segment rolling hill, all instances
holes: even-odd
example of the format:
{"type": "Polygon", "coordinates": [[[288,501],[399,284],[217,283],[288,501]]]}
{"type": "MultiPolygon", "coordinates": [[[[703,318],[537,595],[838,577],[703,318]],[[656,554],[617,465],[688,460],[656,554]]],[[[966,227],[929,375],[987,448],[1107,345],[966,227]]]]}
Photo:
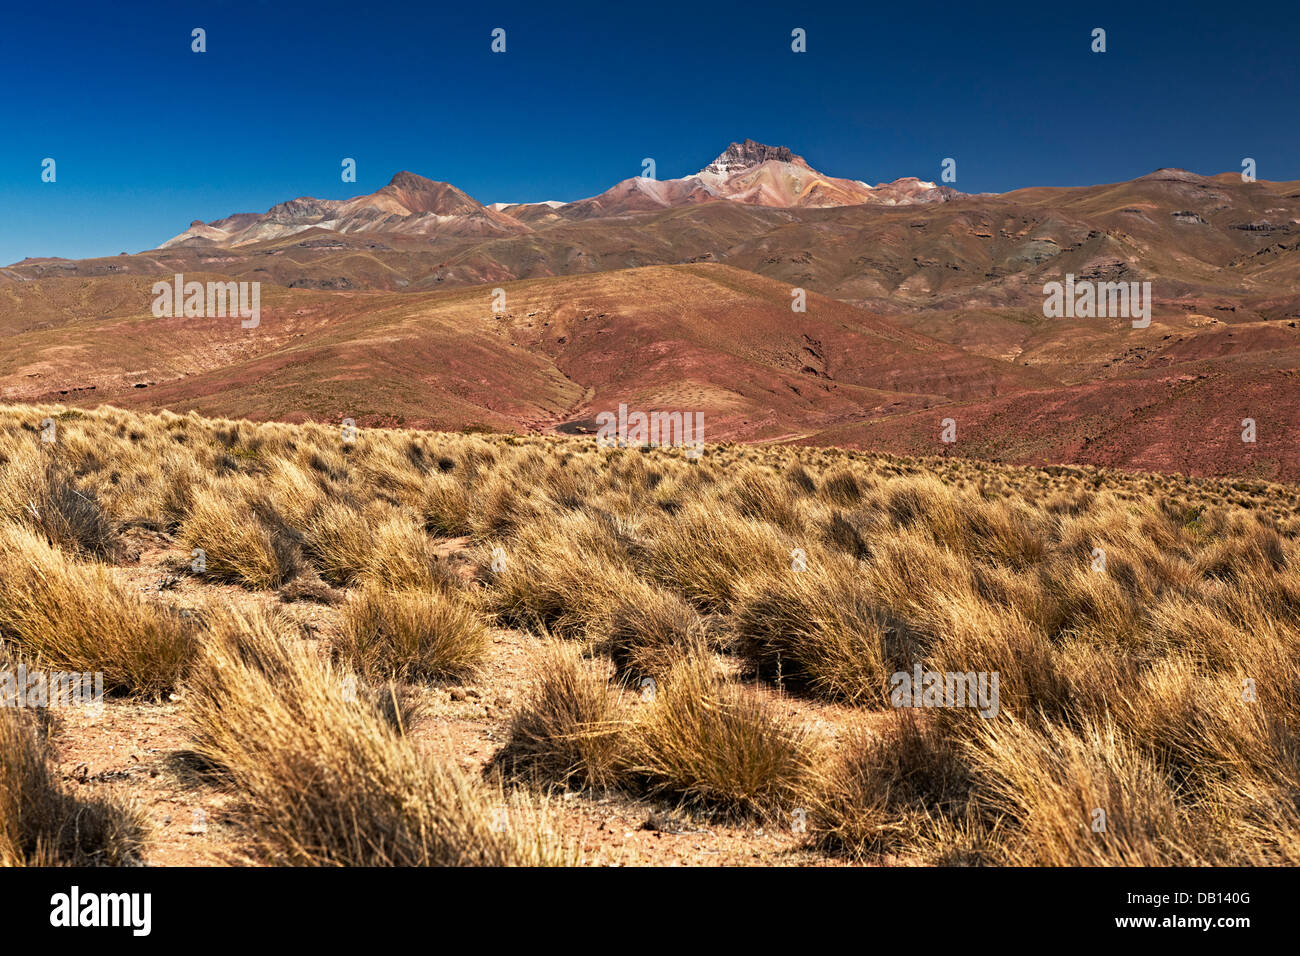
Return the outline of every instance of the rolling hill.
{"type": "Polygon", "coordinates": [[[52,400],[198,411],[207,415],[412,425],[582,432],[616,405],[701,411],[711,440],[790,441],[969,455],[1021,463],[1077,462],[1207,474],[1300,478],[1300,183],[1268,183],[1164,169],[1128,182],[1078,188],[1031,188],[998,195],[964,195],[912,179],[879,186],[822,175],[788,149],[747,142],[734,144],[698,174],[675,180],[630,179],[578,203],[482,204],[453,186],[402,172],[375,194],[347,200],[292,199],[267,211],[198,224],[154,250],[102,260],[29,259],[0,270],[0,328],[13,345],[0,362],[0,397],[10,401],[52,400]],[[151,282],[175,275],[262,282],[263,321],[253,332],[221,319],[154,319],[149,310],[151,282]],[[1151,327],[1135,330],[1126,319],[1044,318],[1043,287],[1068,275],[1099,282],[1151,282],[1151,327]],[[940,420],[958,421],[958,443],[939,444],[940,420]],[[1256,443],[1239,441],[1246,417],[1259,423],[1256,443]],[[807,295],[806,313],[791,310],[800,289],[807,295]],[[505,294],[505,311],[493,311],[496,289],[505,294]]]}

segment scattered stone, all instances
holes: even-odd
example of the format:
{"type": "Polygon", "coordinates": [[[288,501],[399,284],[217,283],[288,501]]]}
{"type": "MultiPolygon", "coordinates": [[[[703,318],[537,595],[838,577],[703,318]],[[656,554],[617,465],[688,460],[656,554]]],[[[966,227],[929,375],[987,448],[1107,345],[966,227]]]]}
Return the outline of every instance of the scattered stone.
{"type": "Polygon", "coordinates": [[[310,602],[331,605],[338,605],[343,599],[342,593],[333,588],[317,577],[299,577],[289,582],[280,589],[279,594],[280,600],[285,603],[300,602],[310,602]]]}
{"type": "Polygon", "coordinates": [[[697,832],[697,828],[692,827],[676,816],[666,811],[652,811],[646,821],[642,824],[641,829],[672,834],[682,834],[692,832],[697,832]]]}

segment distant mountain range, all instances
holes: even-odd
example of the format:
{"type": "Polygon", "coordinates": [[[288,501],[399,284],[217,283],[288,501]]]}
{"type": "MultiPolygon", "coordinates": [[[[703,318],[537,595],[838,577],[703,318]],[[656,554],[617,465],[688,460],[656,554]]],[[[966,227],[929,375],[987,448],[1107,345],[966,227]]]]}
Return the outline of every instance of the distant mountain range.
{"type": "Polygon", "coordinates": [[[154,251],[84,260],[30,259],[0,269],[0,400],[197,410],[206,415],[460,429],[466,425],[581,433],[616,407],[701,411],[708,440],[793,441],[920,453],[949,453],[1035,464],[1075,463],[1300,481],[1300,185],[1162,169],[1123,183],[971,195],[909,178],[878,186],[821,175],[790,150],[747,141],[733,144],[700,172],[677,180],[628,179],[587,200],[486,206],[452,186],[402,172],[374,194],[347,200],[299,199],[191,228],[154,251]],[[261,282],[261,325],[249,331],[227,318],[153,317],[152,283],[185,277],[261,282]],[[1084,282],[1151,283],[1151,324],[1140,329],[1124,318],[1046,317],[1043,290],[1069,276],[1084,282]],[[957,443],[939,443],[939,422],[957,422],[957,443]],[[1241,441],[1244,419],[1256,422],[1257,442],[1241,441]],[[803,289],[807,311],[791,308],[803,289]]]}
{"type": "Polygon", "coordinates": [[[487,207],[454,186],[402,171],[377,192],[345,200],[323,200],[305,197],[278,204],[263,214],[242,213],[209,223],[194,221],[186,231],[160,245],[161,249],[191,243],[236,247],[319,228],[341,233],[387,233],[403,235],[484,237],[518,235],[555,221],[599,218],[666,209],[719,200],[779,208],[820,208],[874,203],[893,205],[944,201],[958,193],[915,178],[906,178],[873,187],[863,182],[836,178],[819,173],[787,148],[767,146],[747,139],[742,143],[732,143],[717,159],[695,175],[665,181],[641,176],[625,179],[597,196],[573,202],[495,203],[487,207]]]}

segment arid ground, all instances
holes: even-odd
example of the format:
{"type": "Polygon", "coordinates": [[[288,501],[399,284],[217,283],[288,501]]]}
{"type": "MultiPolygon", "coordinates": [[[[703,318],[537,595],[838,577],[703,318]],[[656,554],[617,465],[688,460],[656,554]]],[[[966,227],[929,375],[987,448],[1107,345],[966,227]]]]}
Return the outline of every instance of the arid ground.
{"type": "Polygon", "coordinates": [[[103,679],[103,706],[45,706],[24,684],[0,710],[0,863],[919,865],[1297,864],[1300,853],[1300,184],[1161,168],[1125,183],[973,194],[913,177],[876,184],[821,173],[788,149],[744,140],[691,176],[629,178],[586,200],[484,204],[451,184],[400,171],[378,191],[341,200],[304,197],[190,226],[146,252],[91,259],[27,258],[0,273],[0,677],[76,673],[103,679]],[[599,442],[600,423],[619,408],[694,418],[702,446],[599,442]],[[1053,315],[1047,289],[1073,283],[1134,291],[1134,314],[1053,315]],[[258,291],[255,320],[204,303],[159,309],[158,283],[258,291]]]}
{"type": "Polygon", "coordinates": [[[0,709],[0,861],[7,863],[486,864],[1294,864],[1300,861],[1300,487],[1255,478],[1196,478],[1085,466],[1020,467],[955,457],[914,458],[803,445],[708,444],[697,459],[674,447],[607,448],[591,439],[238,421],[31,403],[0,408],[0,630],[7,668],[104,674],[104,708],[0,709]],[[998,674],[996,717],[970,706],[896,706],[893,674],[922,672],[998,674]]]}

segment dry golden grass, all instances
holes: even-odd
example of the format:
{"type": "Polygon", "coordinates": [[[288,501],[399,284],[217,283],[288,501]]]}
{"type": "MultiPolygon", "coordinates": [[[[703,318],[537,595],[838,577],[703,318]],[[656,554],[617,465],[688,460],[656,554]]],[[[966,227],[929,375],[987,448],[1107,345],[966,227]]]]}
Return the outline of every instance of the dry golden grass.
{"type": "Polygon", "coordinates": [[[777,715],[753,689],[723,681],[706,658],[685,655],[656,689],[655,699],[645,708],[631,730],[633,773],[643,779],[652,793],[671,796],[687,804],[746,816],[773,817],[789,807],[811,765],[811,750],[807,733],[794,721],[777,715]]]}
{"type": "Polygon", "coordinates": [[[307,553],[314,562],[322,578],[335,586],[348,586],[359,580],[370,566],[373,544],[372,521],[364,514],[351,506],[328,500],[306,515],[303,530],[307,553]]]}
{"type": "Polygon", "coordinates": [[[0,525],[0,637],[44,668],[85,673],[103,672],[104,689],[157,698],[177,685],[194,654],[196,640],[191,622],[126,592],[104,565],[76,562],[31,531],[11,525],[0,525]]]}
{"type": "Polygon", "coordinates": [[[259,516],[248,496],[237,491],[227,494],[212,489],[196,493],[181,528],[180,538],[188,549],[201,549],[206,575],[216,580],[242,584],[252,588],[274,588],[283,584],[297,573],[301,565],[301,555],[294,541],[285,535],[274,533],[275,519],[259,516]]]}
{"type": "Polygon", "coordinates": [[[490,624],[574,639],[573,656],[541,667],[502,758],[524,779],[565,786],[625,788],[720,811],[765,816],[807,808],[810,845],[860,859],[886,854],[929,863],[1290,863],[1300,856],[1300,489],[1266,482],[1120,473],[1091,467],[1014,468],[961,459],[913,459],[829,449],[716,446],[694,461],[673,449],[602,449],[583,439],[366,430],[349,445],[336,428],[24,407],[0,408],[1,635],[28,654],[73,670],[104,670],[118,687],[150,695],[175,684],[195,641],[154,603],[144,609],[117,589],[99,559],[120,561],[119,536],[135,527],[171,532],[208,552],[209,574],[253,591],[279,587],[291,598],[316,578],[354,591],[333,664],[264,647],[255,667],[227,640],[212,640],[194,684],[209,757],[239,779],[264,856],[286,862],[532,859],[481,834],[484,791],[421,766],[393,725],[368,705],[344,705],[330,689],[344,662],[369,682],[449,676],[475,659],[474,607],[490,624]],[[890,714],[890,675],[914,669],[999,675],[998,716],[987,719],[964,707],[890,714]],[[472,537],[478,568],[459,576],[437,554],[448,537],[472,537]],[[789,703],[854,716],[838,733],[809,728],[789,703]],[[292,792],[294,775],[331,782],[332,791],[292,792]],[[377,833],[350,831],[341,820],[373,812],[377,833]],[[654,703],[625,699],[647,677],[658,682],[654,703]],[[59,422],[59,441],[42,445],[38,424],[49,415],[59,422]],[[460,800],[470,822],[444,823],[460,800]],[[409,800],[412,817],[395,816],[392,800],[409,800]],[[1097,808],[1107,812],[1106,832],[1091,828],[1097,808]],[[420,835],[442,826],[446,843],[420,835]]]}
{"type": "Polygon", "coordinates": [[[1038,732],[1016,721],[987,722],[979,728],[970,749],[970,759],[980,793],[996,813],[1015,823],[1014,838],[1007,847],[1013,861],[1025,865],[1114,865],[1153,866],[1192,863],[1198,859],[1194,819],[1181,810],[1170,783],[1159,773],[1150,754],[1112,724],[1087,723],[1076,731],[1053,724],[1038,732]]]}
{"type": "Polygon", "coordinates": [[[337,658],[366,679],[430,680],[468,677],[481,665],[491,638],[477,611],[465,597],[436,590],[384,591],[372,585],[355,592],[344,607],[341,627],[333,646],[337,658]]]}
{"type": "Polygon", "coordinates": [[[64,464],[42,447],[34,445],[0,456],[0,520],[23,523],[47,539],[50,543],[72,551],[103,559],[113,559],[118,549],[117,535],[111,521],[100,506],[92,490],[79,488],[64,464]]]}
{"type": "Polygon", "coordinates": [[[109,798],[87,797],[67,789],[59,782],[49,754],[45,713],[0,706],[0,866],[113,866],[138,864],[143,844],[144,824],[138,812],[109,798]]]}
{"type": "Polygon", "coordinates": [[[603,622],[607,620],[617,595],[635,580],[628,558],[606,522],[595,516],[577,515],[528,526],[511,539],[510,544],[483,557],[489,583],[484,602],[504,625],[545,630],[565,636],[594,638],[603,622]]]}
{"type": "Polygon", "coordinates": [[[939,819],[957,820],[969,800],[969,775],[953,744],[937,727],[908,710],[896,711],[880,733],[859,726],[849,727],[837,750],[801,788],[806,827],[816,843],[826,849],[858,860],[885,853],[922,852],[926,835],[933,832],[939,819]]]}
{"type": "Polygon", "coordinates": [[[627,751],[624,734],[629,722],[618,690],[610,687],[605,666],[583,658],[575,647],[561,646],[538,656],[533,665],[534,679],[527,698],[512,716],[508,743],[497,755],[497,764],[510,775],[568,787],[606,789],[622,783],[626,773],[627,751]]]}
{"type": "Polygon", "coordinates": [[[717,642],[710,633],[708,623],[676,593],[634,577],[613,599],[605,623],[601,649],[610,656],[620,674],[633,680],[663,679],[683,653],[703,652],[717,642]]]}
{"type": "Polygon", "coordinates": [[[448,766],[423,760],[405,739],[350,690],[345,675],[280,633],[274,618],[233,613],[217,619],[188,685],[195,754],[226,778],[243,803],[241,813],[258,856],[278,865],[548,865],[572,862],[572,854],[534,820],[524,821],[523,804],[510,805],[504,797],[448,766]]]}
{"type": "Polygon", "coordinates": [[[853,565],[836,557],[816,555],[805,570],[744,581],[737,596],[734,626],[744,654],[752,660],[761,676],[779,682],[790,680],[818,694],[853,703],[886,703],[888,675],[909,665],[902,625],[880,606],[853,565]]]}
{"type": "MultiPolygon", "coordinates": [[[[470,519],[473,512],[470,495],[458,478],[437,470],[427,476],[420,503],[420,510],[424,518],[424,529],[432,534],[450,537],[470,534],[473,529],[470,519]]],[[[452,459],[444,459],[451,464],[452,459]]]]}

